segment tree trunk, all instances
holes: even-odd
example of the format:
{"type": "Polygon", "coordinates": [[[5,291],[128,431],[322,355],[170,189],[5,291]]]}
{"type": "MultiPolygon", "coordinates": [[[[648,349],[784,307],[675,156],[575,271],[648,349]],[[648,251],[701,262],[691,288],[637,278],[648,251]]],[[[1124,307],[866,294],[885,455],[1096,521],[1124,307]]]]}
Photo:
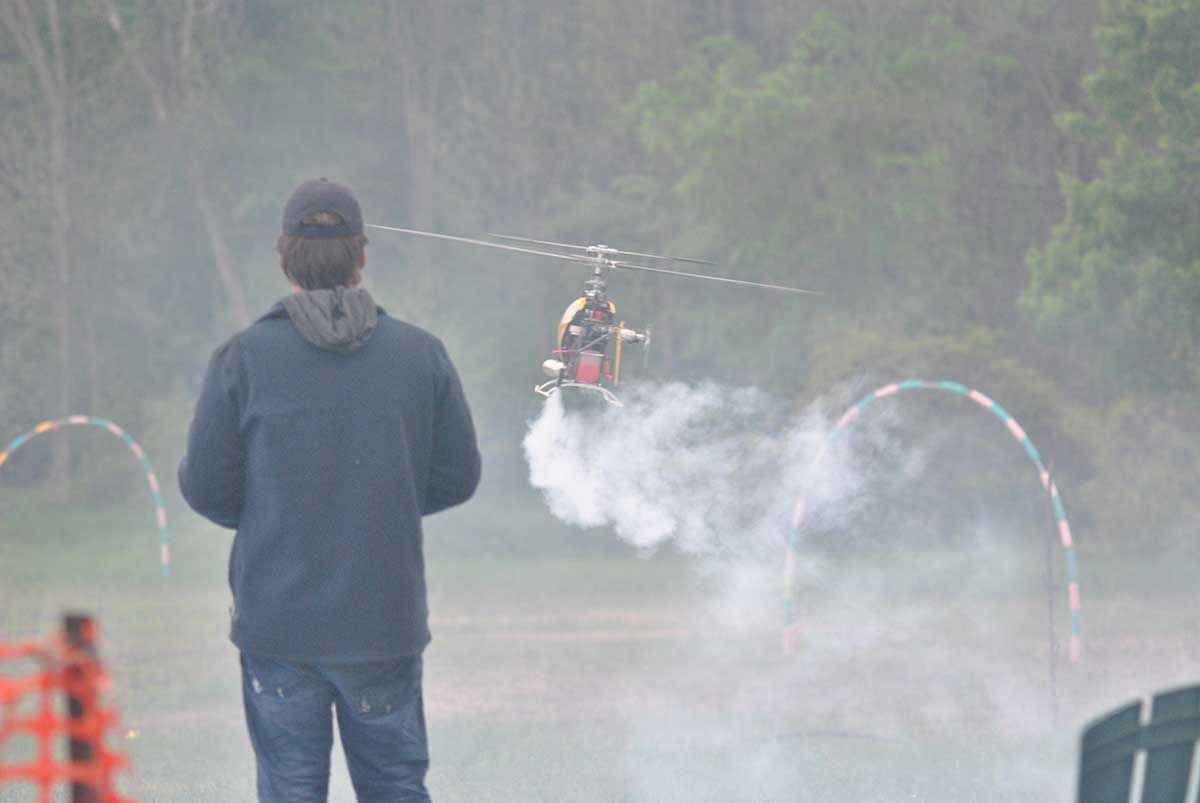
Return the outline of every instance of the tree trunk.
{"type": "MultiPolygon", "coordinates": [[[[68,185],[69,175],[69,90],[57,0],[45,0],[45,19],[41,19],[32,9],[28,0],[8,0],[0,4],[0,25],[8,30],[18,51],[33,70],[44,105],[47,142],[47,186],[51,226],[50,247],[53,274],[55,279],[54,319],[56,325],[59,379],[55,415],[67,415],[72,413],[73,394],[72,333],[73,291],[70,249],[71,211],[68,185]]],[[[69,441],[59,438],[54,440],[50,476],[57,495],[66,496],[70,460],[69,441]]]]}
{"type": "MultiPolygon", "coordinates": [[[[58,339],[59,384],[56,416],[73,415],[74,384],[72,321],[73,299],[69,240],[71,223],[71,214],[67,184],[67,121],[62,97],[49,97],[48,131],[50,140],[50,187],[52,207],[52,227],[51,248],[56,281],[55,319],[58,339]]],[[[68,491],[70,459],[69,439],[60,437],[53,440],[50,480],[57,498],[66,498],[68,491]]]]}
{"type": "MultiPolygon", "coordinates": [[[[406,185],[404,189],[408,226],[428,231],[434,226],[435,188],[438,173],[440,100],[445,42],[444,8],[439,0],[424,4],[428,15],[402,14],[400,5],[392,5],[389,22],[392,40],[389,48],[394,57],[395,85],[399,91],[400,127],[405,133],[406,185]]],[[[431,318],[435,285],[428,243],[422,240],[412,244],[416,269],[410,272],[409,314],[419,320],[431,318]]]]}
{"type": "Polygon", "coordinates": [[[248,326],[250,322],[248,308],[240,284],[237,279],[219,218],[210,197],[207,178],[198,157],[192,149],[187,158],[186,170],[188,185],[199,212],[213,252],[214,263],[230,304],[230,313],[241,327],[248,326]]]}
{"type": "Polygon", "coordinates": [[[101,5],[110,27],[116,35],[146,91],[160,125],[173,127],[172,134],[183,156],[185,179],[197,208],[211,249],[215,268],[226,296],[230,314],[239,326],[248,326],[251,320],[244,294],[233,266],[220,217],[212,200],[210,187],[198,151],[198,146],[181,126],[196,117],[194,112],[198,104],[195,86],[200,81],[193,56],[192,40],[195,21],[195,0],[185,1],[177,33],[167,38],[178,45],[172,54],[175,67],[173,82],[160,82],[152,75],[142,51],[125,26],[114,0],[101,0],[101,5]],[[169,109],[167,98],[173,94],[177,101],[169,109]],[[175,84],[175,93],[170,92],[162,83],[175,84]]]}

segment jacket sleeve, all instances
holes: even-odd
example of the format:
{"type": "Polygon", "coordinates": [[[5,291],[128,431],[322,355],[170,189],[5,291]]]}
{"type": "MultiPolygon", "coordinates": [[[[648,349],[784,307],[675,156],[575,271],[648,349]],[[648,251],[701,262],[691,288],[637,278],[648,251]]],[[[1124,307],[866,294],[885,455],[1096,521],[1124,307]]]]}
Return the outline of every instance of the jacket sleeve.
{"type": "Polygon", "coordinates": [[[178,474],[180,491],[192,509],[220,526],[237,529],[244,500],[245,456],[239,425],[236,350],[230,343],[215,352],[210,361],[189,433],[186,454],[180,465],[178,474]]]}
{"type": "Polygon", "coordinates": [[[443,346],[438,342],[434,353],[435,368],[439,373],[434,414],[434,423],[429,481],[425,494],[422,515],[428,515],[462,503],[471,497],[479,484],[481,473],[481,461],[472,420],[459,378],[443,346]]]}

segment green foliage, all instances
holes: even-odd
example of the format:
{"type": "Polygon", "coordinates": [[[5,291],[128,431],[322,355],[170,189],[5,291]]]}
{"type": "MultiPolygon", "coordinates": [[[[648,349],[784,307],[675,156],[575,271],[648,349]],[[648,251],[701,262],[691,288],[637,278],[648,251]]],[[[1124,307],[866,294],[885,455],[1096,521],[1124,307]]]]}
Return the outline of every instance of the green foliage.
{"type": "MultiPolygon", "coordinates": [[[[1186,489],[1196,484],[1200,445],[1192,435],[1200,425],[1200,411],[1178,399],[1125,392],[1110,401],[1081,397],[1074,390],[1072,366],[1068,363],[1052,374],[1052,361],[1018,359],[997,331],[974,327],[953,336],[890,340],[871,330],[848,332],[840,342],[825,341],[811,354],[812,387],[826,388],[850,381],[838,399],[843,405],[881,384],[906,378],[951,379],[990,394],[1019,420],[1041,450],[1060,487],[1080,539],[1091,547],[1133,543],[1164,548],[1186,536],[1187,522],[1200,521],[1200,503],[1186,489]],[[846,364],[855,365],[860,373],[846,377],[846,364]]],[[[906,399],[900,416],[914,449],[931,448],[939,465],[928,470],[940,480],[889,498],[887,516],[896,517],[907,508],[923,512],[925,524],[959,497],[984,496],[994,511],[1026,505],[1036,485],[1027,463],[993,421],[974,410],[957,410],[958,404],[932,401],[919,405],[906,399]],[[956,448],[937,448],[942,436],[953,438],[956,448]]]]}
{"type": "Polygon", "coordinates": [[[1154,399],[1177,392],[1195,395],[1200,388],[1200,196],[1200,60],[1195,44],[1200,33],[1200,4],[1191,0],[1154,0],[1150,2],[1106,2],[1104,22],[1097,35],[1101,51],[1101,67],[1084,81],[1091,110],[1062,118],[1067,131],[1109,145],[1109,154],[1100,164],[1099,174],[1090,180],[1068,175],[1062,178],[1067,205],[1066,219],[1055,229],[1049,243],[1029,254],[1031,282],[1021,304],[1044,336],[1059,340],[1085,363],[1095,358],[1096,370],[1086,372],[1100,391],[1110,395],[1133,393],[1154,399]]]}
{"type": "Polygon", "coordinates": [[[1072,489],[1079,499],[1078,508],[1087,512],[1088,522],[1102,529],[1102,538],[1112,544],[1135,544],[1158,549],[1170,549],[1194,541],[1194,523],[1200,520],[1200,502],[1194,494],[1200,462],[1200,445],[1194,435],[1200,425],[1200,415],[1194,406],[1169,398],[1153,398],[1127,393],[1106,404],[1072,403],[1061,414],[1068,436],[1084,449],[1090,469],[1079,474],[1072,489]]]}
{"type": "MultiPolygon", "coordinates": [[[[675,204],[687,210],[684,240],[712,250],[733,234],[733,269],[765,271],[774,279],[827,290],[839,318],[873,319],[911,334],[951,331],[963,322],[1009,324],[1022,252],[1035,241],[1046,202],[1029,188],[1036,183],[1025,153],[1012,145],[1012,127],[1029,123],[1008,118],[1027,92],[1023,82],[1034,68],[1015,57],[1006,39],[1012,25],[1033,27],[1037,18],[981,19],[983,3],[954,18],[941,13],[935,3],[874,3],[868,13],[822,11],[810,17],[786,62],[765,69],[751,48],[726,38],[699,43],[686,66],[670,82],[644,86],[639,95],[641,141],[660,161],[675,204]]],[[[1052,148],[1055,136],[1043,118],[1044,148],[1052,148]]]]}
{"type": "MultiPolygon", "coordinates": [[[[22,42],[0,25],[0,366],[0,435],[13,436],[42,418],[85,410],[114,419],[138,436],[169,478],[205,359],[240,319],[222,262],[254,318],[285,291],[273,249],[282,199],[301,178],[330,174],[356,187],[370,220],[471,236],[490,231],[715,259],[714,272],[826,291],[823,297],[787,296],[624,273],[611,286],[621,318],[654,328],[650,376],[756,385],[799,404],[838,388],[911,375],[963,380],[1006,400],[1061,467],[1096,531],[1127,537],[1136,522],[1185,517],[1198,368],[1200,107],[1200,17],[1196,0],[1106,1],[1095,75],[1094,0],[870,0],[854,4],[748,1],[489,4],[466,0],[401,6],[288,2],[169,4],[116,0],[126,36],[114,31],[100,1],[53,0],[35,6],[45,42],[51,5],[63,19],[70,287],[56,284],[47,101],[22,42]],[[60,410],[57,309],[66,309],[74,366],[72,410],[60,410]],[[1121,456],[1142,439],[1155,445],[1133,478],[1121,456]],[[1150,486],[1173,489],[1171,503],[1153,506],[1150,486]]],[[[550,263],[373,233],[367,275],[371,290],[392,313],[434,329],[451,348],[473,401],[490,469],[480,520],[505,505],[524,474],[519,440],[537,405],[530,392],[562,308],[578,294],[582,273],[550,263]]],[[[73,473],[88,498],[141,497],[140,478],[102,444],[78,440],[73,473]]],[[[967,480],[966,457],[942,456],[963,493],[1024,494],[1002,471],[967,480]]],[[[529,513],[494,538],[517,544],[531,527],[557,543],[568,537],[529,513]]],[[[963,441],[1001,462],[1007,458],[966,415],[963,441]]],[[[48,455],[30,455],[20,480],[44,476],[48,455]]],[[[938,431],[938,411],[912,424],[938,431]]]]}

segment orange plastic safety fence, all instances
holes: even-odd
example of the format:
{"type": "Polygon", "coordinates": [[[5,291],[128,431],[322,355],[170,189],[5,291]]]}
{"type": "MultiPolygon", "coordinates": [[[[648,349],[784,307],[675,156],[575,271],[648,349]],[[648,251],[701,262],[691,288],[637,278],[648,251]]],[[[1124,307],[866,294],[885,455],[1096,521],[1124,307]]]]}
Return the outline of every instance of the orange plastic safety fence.
{"type": "Polygon", "coordinates": [[[39,803],[52,803],[56,788],[61,784],[83,784],[90,792],[84,799],[101,803],[135,803],[115,790],[115,775],[128,766],[126,757],[109,749],[106,736],[117,723],[117,713],[103,704],[102,697],[109,687],[109,680],[99,662],[85,650],[69,647],[61,636],[11,645],[0,644],[0,786],[14,782],[32,784],[37,788],[39,803]],[[28,734],[36,743],[36,754],[31,760],[10,764],[5,763],[6,749],[11,738],[28,734]],[[68,740],[82,743],[90,748],[87,760],[60,759],[62,744],[68,740]],[[10,667],[14,662],[34,663],[41,669],[34,674],[13,679],[4,672],[6,662],[10,667]],[[70,717],[60,714],[68,697],[76,702],[79,715],[70,717]],[[35,705],[21,706],[32,699],[35,705]]]}

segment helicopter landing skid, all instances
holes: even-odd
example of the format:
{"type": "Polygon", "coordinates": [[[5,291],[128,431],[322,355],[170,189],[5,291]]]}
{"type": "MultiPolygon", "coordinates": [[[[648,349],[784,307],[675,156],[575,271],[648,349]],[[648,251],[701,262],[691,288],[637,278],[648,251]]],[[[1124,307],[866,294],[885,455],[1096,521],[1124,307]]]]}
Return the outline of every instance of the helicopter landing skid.
{"type": "Polygon", "coordinates": [[[625,407],[612,391],[607,388],[595,384],[572,381],[562,381],[554,379],[535,386],[534,390],[538,394],[548,399],[557,392],[566,389],[578,389],[599,394],[608,405],[616,407],[625,407]]]}

